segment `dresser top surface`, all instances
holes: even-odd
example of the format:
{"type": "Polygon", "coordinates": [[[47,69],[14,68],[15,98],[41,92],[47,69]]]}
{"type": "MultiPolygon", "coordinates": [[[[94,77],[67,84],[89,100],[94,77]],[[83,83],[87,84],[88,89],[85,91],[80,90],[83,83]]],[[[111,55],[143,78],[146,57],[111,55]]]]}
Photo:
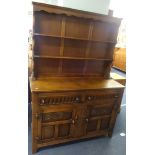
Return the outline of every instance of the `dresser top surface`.
{"type": "Polygon", "coordinates": [[[82,90],[87,90],[104,89],[120,89],[125,87],[112,79],[108,79],[106,80],[102,78],[51,78],[53,79],[39,80],[30,80],[31,90],[33,92],[44,92],[61,91],[65,91],[82,90]]]}

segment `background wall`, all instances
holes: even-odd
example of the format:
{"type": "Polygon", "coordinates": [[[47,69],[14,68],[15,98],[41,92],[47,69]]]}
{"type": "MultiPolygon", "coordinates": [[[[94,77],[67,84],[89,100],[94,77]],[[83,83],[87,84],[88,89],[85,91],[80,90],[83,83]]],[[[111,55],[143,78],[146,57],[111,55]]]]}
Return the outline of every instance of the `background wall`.
{"type": "Polygon", "coordinates": [[[110,0],[110,2],[109,9],[113,10],[113,16],[116,17],[123,18],[123,19],[120,26],[118,35],[116,47],[121,48],[126,48],[126,21],[127,17],[126,12],[127,8],[126,4],[127,0],[110,0]]]}
{"type": "Polygon", "coordinates": [[[108,14],[109,4],[110,4],[110,0],[35,0],[33,1],[40,2],[50,4],[62,6],[76,9],[88,11],[93,12],[104,14],[108,14]]]}

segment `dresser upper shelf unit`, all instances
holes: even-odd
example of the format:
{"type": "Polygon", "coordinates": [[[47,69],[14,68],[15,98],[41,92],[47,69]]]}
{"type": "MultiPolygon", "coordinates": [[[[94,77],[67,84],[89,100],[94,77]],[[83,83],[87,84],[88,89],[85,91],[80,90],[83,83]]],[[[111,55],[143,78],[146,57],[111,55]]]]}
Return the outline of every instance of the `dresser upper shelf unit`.
{"type": "Polygon", "coordinates": [[[117,34],[121,19],[111,17],[94,13],[76,10],[49,5],[37,3],[33,2],[33,16],[34,20],[33,27],[33,65],[33,75],[34,79],[47,78],[49,75],[49,78],[56,76],[95,76],[101,76],[104,78],[110,78],[110,69],[112,65],[114,48],[117,41],[117,34]]]}

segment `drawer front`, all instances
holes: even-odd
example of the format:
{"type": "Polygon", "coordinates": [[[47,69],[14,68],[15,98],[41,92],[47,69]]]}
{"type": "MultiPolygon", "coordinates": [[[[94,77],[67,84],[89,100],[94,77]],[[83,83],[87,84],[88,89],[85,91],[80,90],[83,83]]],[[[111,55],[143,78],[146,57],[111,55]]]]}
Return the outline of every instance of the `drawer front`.
{"type": "Polygon", "coordinates": [[[86,104],[90,104],[95,102],[96,103],[102,103],[106,102],[107,103],[111,103],[112,100],[116,100],[114,99],[119,97],[118,96],[119,92],[114,90],[101,90],[99,91],[88,91],[74,92],[56,93],[40,93],[38,97],[38,102],[40,106],[57,105],[71,105],[86,104]]]}
{"type": "Polygon", "coordinates": [[[97,92],[93,93],[93,92],[86,95],[85,96],[85,103],[94,104],[94,103],[97,104],[110,104],[115,101],[115,100],[119,98],[119,93],[117,92],[106,92],[102,91],[104,92],[97,92]]]}
{"type": "Polygon", "coordinates": [[[82,95],[77,93],[73,94],[75,93],[63,93],[65,94],[57,93],[41,93],[43,94],[39,94],[39,101],[38,101],[40,106],[56,105],[74,105],[82,103],[82,95]]]}

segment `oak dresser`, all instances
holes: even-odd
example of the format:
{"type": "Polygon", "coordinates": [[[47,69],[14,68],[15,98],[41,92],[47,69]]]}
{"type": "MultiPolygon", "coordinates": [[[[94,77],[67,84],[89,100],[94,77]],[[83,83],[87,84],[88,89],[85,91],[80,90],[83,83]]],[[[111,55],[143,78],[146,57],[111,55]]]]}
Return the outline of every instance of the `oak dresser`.
{"type": "Polygon", "coordinates": [[[110,78],[110,72],[113,60],[113,52],[117,39],[117,34],[121,19],[116,18],[105,15],[77,10],[45,4],[33,2],[33,14],[34,18],[33,31],[33,73],[30,80],[32,99],[32,152],[35,153],[41,147],[63,143],[76,140],[100,136],[107,136],[111,137],[122,98],[124,86],[115,81],[110,78]]]}

